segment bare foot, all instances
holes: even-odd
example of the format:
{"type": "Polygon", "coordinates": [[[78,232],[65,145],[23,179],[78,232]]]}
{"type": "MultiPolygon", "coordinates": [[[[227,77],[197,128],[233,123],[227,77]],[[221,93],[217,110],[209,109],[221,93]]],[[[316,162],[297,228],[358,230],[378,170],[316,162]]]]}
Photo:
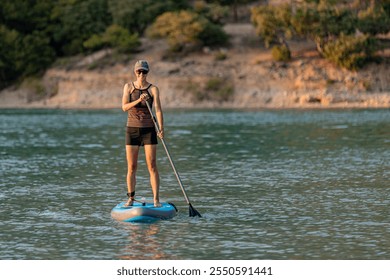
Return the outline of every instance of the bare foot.
{"type": "Polygon", "coordinates": [[[133,196],[132,198],[131,196],[126,203],[125,202],[124,206],[127,207],[133,206],[134,200],[133,196]]]}

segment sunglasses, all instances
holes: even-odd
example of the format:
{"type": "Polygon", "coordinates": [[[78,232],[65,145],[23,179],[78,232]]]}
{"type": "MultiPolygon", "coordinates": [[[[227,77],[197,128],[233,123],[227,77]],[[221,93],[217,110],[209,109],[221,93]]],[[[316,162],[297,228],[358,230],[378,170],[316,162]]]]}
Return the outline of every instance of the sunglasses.
{"type": "Polygon", "coordinates": [[[137,70],[136,72],[137,74],[141,74],[141,73],[145,75],[148,74],[148,71],[144,70],[137,70]]]}

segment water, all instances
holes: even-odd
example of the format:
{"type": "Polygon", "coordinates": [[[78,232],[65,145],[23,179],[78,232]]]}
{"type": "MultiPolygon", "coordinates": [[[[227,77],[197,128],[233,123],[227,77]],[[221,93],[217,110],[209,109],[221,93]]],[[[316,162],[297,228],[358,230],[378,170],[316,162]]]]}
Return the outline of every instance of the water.
{"type": "MultiPolygon", "coordinates": [[[[109,210],[126,196],[125,178],[124,133],[125,114],[116,110],[88,111],[66,110],[0,110],[0,259],[390,259],[389,179],[390,175],[390,110],[297,111],[170,111],[165,113],[166,140],[193,206],[204,216],[200,219],[188,217],[188,208],[160,143],[158,150],[159,166],[162,183],[161,198],[175,203],[180,211],[174,219],[149,225],[124,224],[111,219],[109,210]]],[[[143,153],[140,153],[137,194],[150,200],[151,194],[143,153]]]]}

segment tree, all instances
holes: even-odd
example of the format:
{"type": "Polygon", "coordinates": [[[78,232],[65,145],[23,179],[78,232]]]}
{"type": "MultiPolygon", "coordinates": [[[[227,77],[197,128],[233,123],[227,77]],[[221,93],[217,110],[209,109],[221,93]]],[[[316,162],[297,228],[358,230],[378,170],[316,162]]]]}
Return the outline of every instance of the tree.
{"type": "Polygon", "coordinates": [[[191,11],[182,10],[178,12],[167,12],[158,17],[148,31],[148,36],[159,38],[166,38],[172,51],[180,51],[187,47],[195,47],[205,45],[216,45],[226,43],[227,39],[227,36],[219,26],[212,23],[205,18],[191,11]]]}
{"type": "Polygon", "coordinates": [[[390,14],[388,10],[386,13],[385,6],[374,6],[370,5],[366,10],[362,10],[358,12],[358,29],[362,32],[366,34],[370,34],[374,35],[381,34],[387,34],[390,30],[390,14]]]}
{"type": "Polygon", "coordinates": [[[108,5],[107,0],[60,0],[54,7],[51,14],[51,20],[50,31],[52,40],[58,56],[71,55],[81,53],[86,50],[82,44],[94,34],[99,34],[105,31],[108,26],[111,25],[112,19],[108,9],[108,5]]]}
{"type": "Polygon", "coordinates": [[[238,22],[238,9],[239,5],[241,5],[249,3],[254,2],[253,0],[212,0],[208,2],[212,2],[217,3],[223,6],[228,6],[232,8],[234,21],[237,22],[238,22]]]}
{"type": "Polygon", "coordinates": [[[4,24],[8,28],[11,30],[15,30],[22,34],[29,34],[35,31],[41,31],[46,32],[50,19],[51,11],[55,5],[55,1],[37,0],[33,1],[13,0],[2,0],[0,7],[0,24],[4,24]]]}
{"type": "Polygon", "coordinates": [[[252,14],[251,16],[251,20],[255,27],[257,35],[259,35],[264,41],[267,48],[272,43],[280,42],[278,43],[287,46],[286,37],[289,38],[291,37],[291,11],[289,5],[271,6],[261,6],[255,7],[251,10],[252,14]]]}
{"type": "Polygon", "coordinates": [[[43,32],[35,31],[28,35],[24,35],[14,30],[10,30],[4,26],[0,26],[0,41],[2,42],[0,45],[0,88],[7,86],[21,76],[36,75],[40,73],[44,69],[54,61],[55,57],[55,53],[49,44],[49,39],[43,32]]]}
{"type": "Polygon", "coordinates": [[[221,6],[221,5],[217,3],[213,3],[209,4],[202,0],[198,0],[197,2],[196,0],[193,6],[194,12],[198,13],[206,18],[211,22],[215,24],[222,24],[223,21],[226,17],[228,13],[228,7],[224,6],[221,6]]]}
{"type": "Polygon", "coordinates": [[[183,49],[186,45],[195,45],[199,43],[198,35],[202,32],[205,23],[205,19],[201,19],[198,15],[192,12],[188,11],[181,11],[179,12],[167,12],[158,17],[154,23],[151,27],[148,32],[149,36],[154,37],[166,38],[168,41],[168,43],[172,50],[179,50],[183,49]]]}
{"type": "Polygon", "coordinates": [[[148,26],[152,24],[157,17],[162,14],[169,11],[175,11],[189,8],[188,1],[180,0],[145,0],[141,1],[137,0],[111,0],[109,3],[109,10],[112,15],[114,24],[121,26],[127,29],[132,33],[137,33],[142,36],[148,26]]]}
{"type": "Polygon", "coordinates": [[[49,1],[39,0],[33,1],[7,0],[3,0],[0,9],[0,89],[9,85],[20,77],[24,77],[28,75],[37,75],[55,60],[55,52],[51,44],[50,36],[48,26],[51,10],[54,4],[49,1]]]}
{"type": "Polygon", "coordinates": [[[0,43],[1,41],[0,48],[0,89],[6,86],[14,80],[19,74],[19,70],[14,62],[16,47],[19,34],[16,30],[10,30],[4,26],[0,24],[0,43]]]}
{"type": "Polygon", "coordinates": [[[376,40],[368,35],[357,36],[353,36],[341,34],[338,38],[332,41],[327,43],[324,47],[324,56],[329,60],[333,62],[337,65],[344,68],[351,70],[357,70],[363,67],[372,57],[376,49],[376,40]]]}
{"type": "Polygon", "coordinates": [[[294,31],[297,35],[311,39],[315,41],[317,45],[317,50],[321,53],[323,53],[323,46],[329,41],[339,36],[341,33],[346,34],[353,34],[356,29],[356,17],[350,10],[342,9],[332,6],[325,6],[317,5],[315,6],[309,6],[299,7],[292,18],[291,23],[294,31]]]}

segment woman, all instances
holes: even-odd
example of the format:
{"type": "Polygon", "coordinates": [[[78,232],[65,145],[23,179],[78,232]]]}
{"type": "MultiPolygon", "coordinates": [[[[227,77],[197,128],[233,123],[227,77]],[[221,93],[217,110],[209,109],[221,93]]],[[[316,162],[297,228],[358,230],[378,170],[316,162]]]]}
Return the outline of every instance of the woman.
{"type": "Polygon", "coordinates": [[[127,176],[128,201],[125,204],[125,206],[132,206],[135,199],[136,173],[137,169],[138,157],[140,146],[144,146],[146,161],[150,177],[150,181],[153,193],[155,207],[161,207],[159,199],[159,175],[156,163],[156,152],[157,136],[163,139],[164,135],[163,118],[158,88],[147,81],[147,75],[149,71],[148,61],[140,60],[135,63],[134,72],[137,78],[135,82],[125,84],[123,90],[122,107],[123,111],[128,112],[126,132],[126,155],[128,167],[127,176]],[[154,105],[157,120],[160,130],[158,136],[151,115],[145,102],[149,102],[150,106],[154,105]]]}

